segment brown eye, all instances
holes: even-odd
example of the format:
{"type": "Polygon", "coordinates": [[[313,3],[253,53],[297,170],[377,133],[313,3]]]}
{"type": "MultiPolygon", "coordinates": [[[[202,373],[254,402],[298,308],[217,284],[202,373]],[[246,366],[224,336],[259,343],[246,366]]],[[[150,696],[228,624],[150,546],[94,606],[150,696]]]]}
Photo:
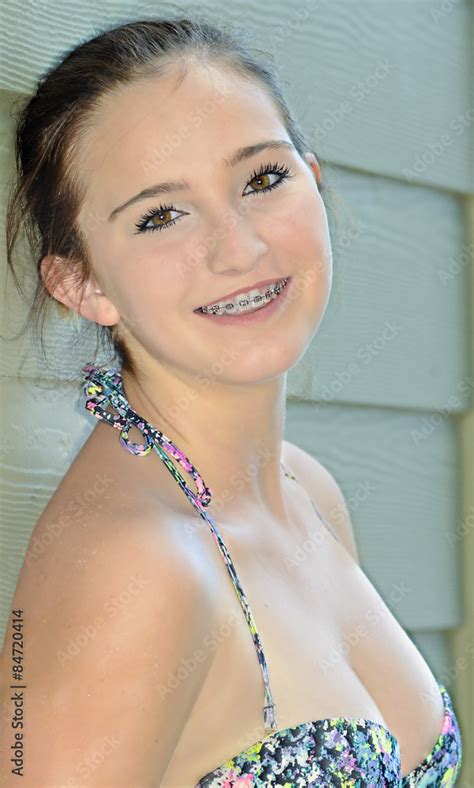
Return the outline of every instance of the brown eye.
{"type": "Polygon", "coordinates": [[[170,209],[165,209],[154,214],[149,220],[150,221],[152,226],[161,226],[161,224],[166,216],[170,214],[170,209]]]}
{"type": "MultiPolygon", "coordinates": [[[[248,184],[251,186],[254,182],[256,187],[252,187],[252,191],[248,192],[247,194],[264,194],[281,185],[287,179],[293,177],[290,170],[286,165],[272,164],[262,165],[259,171],[254,171],[248,184]],[[272,182],[271,176],[276,176],[277,180],[272,182]]],[[[246,197],[246,191],[243,193],[246,197]]]]}
{"type": "Polygon", "coordinates": [[[163,205],[158,208],[153,208],[144,216],[141,219],[136,225],[138,232],[144,232],[166,229],[176,223],[178,217],[170,218],[170,213],[182,214],[186,212],[176,210],[172,205],[163,205]]]}
{"type": "Polygon", "coordinates": [[[264,174],[257,177],[252,178],[252,181],[249,182],[251,183],[253,181],[258,182],[258,185],[262,185],[266,188],[269,185],[268,182],[270,180],[268,174],[264,174]]]}

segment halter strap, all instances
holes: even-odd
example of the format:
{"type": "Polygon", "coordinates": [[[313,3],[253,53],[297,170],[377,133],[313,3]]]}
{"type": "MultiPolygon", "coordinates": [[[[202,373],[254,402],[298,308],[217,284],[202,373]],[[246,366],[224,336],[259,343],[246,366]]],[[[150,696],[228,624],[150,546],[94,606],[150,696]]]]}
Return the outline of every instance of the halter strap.
{"type": "Polygon", "coordinates": [[[266,733],[276,730],[275,705],[270,687],[267,664],[256,623],[229,553],[217,525],[205,509],[211,502],[212,490],[206,486],[197,469],[180,449],[164,433],[157,429],[134,411],[124,394],[121,373],[117,368],[109,368],[87,364],[82,370],[85,374],[84,394],[86,398],[85,409],[94,416],[120,431],[120,442],[131,454],[144,456],[154,448],[162,460],[201,517],[207,521],[211,531],[229,572],[235,591],[244,612],[254,643],[264,683],[264,695],[263,718],[266,733]],[[168,453],[194,478],[198,492],[193,491],[170,459],[168,453]],[[128,435],[133,425],[143,434],[145,443],[137,444],[130,441],[128,435]],[[113,408],[117,413],[112,413],[107,409],[113,408]]]}

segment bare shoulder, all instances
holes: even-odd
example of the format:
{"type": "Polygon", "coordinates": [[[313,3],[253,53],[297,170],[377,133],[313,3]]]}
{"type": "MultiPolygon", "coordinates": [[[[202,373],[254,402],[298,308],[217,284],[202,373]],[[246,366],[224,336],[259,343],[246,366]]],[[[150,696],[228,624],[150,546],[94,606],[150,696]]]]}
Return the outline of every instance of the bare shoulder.
{"type": "MultiPolygon", "coordinates": [[[[215,603],[197,547],[179,537],[176,526],[165,514],[148,506],[119,508],[105,497],[86,507],[84,500],[66,517],[66,501],[60,493],[39,521],[20,574],[11,609],[23,611],[25,639],[21,646],[26,688],[24,702],[28,715],[25,746],[24,786],[67,785],[69,779],[80,785],[158,786],[206,678],[211,658],[201,648],[213,619],[215,603]],[[61,747],[51,750],[51,742],[61,740],[61,747]]],[[[2,708],[8,709],[13,647],[13,621],[10,613],[0,667],[2,708]]],[[[13,786],[12,767],[3,760],[0,783],[13,786]]]]}
{"type": "Polygon", "coordinates": [[[340,541],[357,564],[360,565],[358,553],[351,520],[346,502],[341,489],[334,477],[321,462],[308,452],[285,439],[282,443],[282,459],[284,464],[295,476],[305,488],[309,496],[332,527],[340,541]]]}

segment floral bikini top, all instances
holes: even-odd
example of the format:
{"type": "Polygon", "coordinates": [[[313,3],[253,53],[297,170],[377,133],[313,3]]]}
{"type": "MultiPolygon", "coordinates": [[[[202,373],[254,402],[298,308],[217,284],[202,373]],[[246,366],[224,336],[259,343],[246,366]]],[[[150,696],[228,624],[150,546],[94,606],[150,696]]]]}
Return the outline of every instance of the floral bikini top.
{"type": "MultiPolygon", "coordinates": [[[[204,510],[211,501],[212,492],[191,462],[173,442],[134,411],[124,395],[119,369],[86,365],[84,391],[86,398],[85,409],[120,431],[120,443],[134,455],[146,455],[153,447],[201,517],[206,520],[223,558],[252,635],[264,684],[263,716],[265,736],[196,781],[195,788],[244,788],[278,786],[285,788],[301,788],[314,785],[326,788],[380,788],[384,786],[403,788],[410,786],[450,788],[457,781],[462,759],[461,736],[449,694],[442,683],[437,682],[444,704],[445,715],[439,736],[432,749],[414,770],[402,777],[399,741],[385,725],[366,718],[334,717],[305,722],[282,730],[277,729],[274,703],[270,687],[267,665],[257,627],[231,558],[216,524],[204,510]],[[171,460],[171,455],[195,480],[197,492],[192,490],[171,460]],[[129,441],[128,434],[133,425],[142,433],[145,442],[139,445],[129,441]]],[[[316,514],[336,539],[336,535],[311,501],[316,514]]],[[[282,469],[288,477],[298,481],[293,475],[287,472],[282,463],[282,469]]]]}

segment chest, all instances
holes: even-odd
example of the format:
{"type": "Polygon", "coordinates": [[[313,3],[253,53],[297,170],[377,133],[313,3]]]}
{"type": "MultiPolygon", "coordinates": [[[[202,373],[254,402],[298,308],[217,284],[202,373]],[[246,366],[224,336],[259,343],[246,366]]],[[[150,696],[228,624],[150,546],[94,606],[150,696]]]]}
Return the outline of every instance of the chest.
{"type": "MultiPolygon", "coordinates": [[[[381,709],[388,709],[383,694],[371,693],[377,682],[372,679],[385,670],[379,650],[372,647],[374,641],[355,643],[354,624],[363,620],[368,607],[378,608],[381,602],[379,595],[345,551],[323,525],[312,520],[308,528],[303,518],[290,533],[262,536],[251,542],[240,533],[226,533],[225,541],[242,590],[251,609],[265,655],[276,712],[277,726],[280,730],[306,721],[339,716],[362,717],[390,726],[381,709]],[[348,594],[351,599],[348,612],[348,594]]],[[[256,650],[240,599],[223,558],[209,532],[209,550],[205,551],[210,581],[215,585],[217,615],[202,651],[210,667],[207,679],[162,783],[165,787],[178,784],[188,785],[263,737],[264,684],[256,650]]],[[[254,533],[260,533],[254,522],[254,533]]]]}

